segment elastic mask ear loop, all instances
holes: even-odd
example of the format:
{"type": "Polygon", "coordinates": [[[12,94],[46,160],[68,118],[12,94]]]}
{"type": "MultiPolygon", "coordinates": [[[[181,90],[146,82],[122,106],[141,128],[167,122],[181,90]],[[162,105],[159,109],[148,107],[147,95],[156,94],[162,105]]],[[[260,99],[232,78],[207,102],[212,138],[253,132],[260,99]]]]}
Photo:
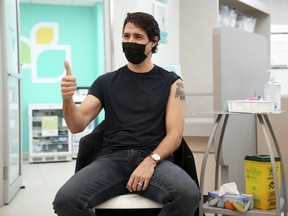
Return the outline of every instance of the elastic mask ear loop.
{"type": "MultiPolygon", "coordinates": [[[[148,54],[152,51],[154,47],[152,47],[150,51],[146,54],[144,55],[148,56],[148,54]]],[[[146,43],[145,47],[151,42],[153,42],[149,40],[147,44],[146,43]]]]}

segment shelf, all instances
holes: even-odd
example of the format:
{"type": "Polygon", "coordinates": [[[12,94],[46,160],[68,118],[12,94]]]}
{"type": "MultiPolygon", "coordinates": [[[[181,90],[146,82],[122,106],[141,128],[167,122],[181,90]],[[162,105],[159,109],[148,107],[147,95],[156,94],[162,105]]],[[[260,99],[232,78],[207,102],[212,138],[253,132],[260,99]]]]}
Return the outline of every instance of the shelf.
{"type": "Polygon", "coordinates": [[[64,135],[50,136],[45,136],[37,135],[33,135],[33,140],[34,138],[37,139],[41,139],[42,138],[43,139],[53,137],[53,138],[62,137],[68,137],[68,135],[64,135]]]}
{"type": "MultiPolygon", "coordinates": [[[[264,216],[276,215],[276,209],[269,210],[265,211],[257,209],[253,209],[248,211],[244,213],[234,210],[224,209],[220,208],[212,207],[208,205],[208,202],[206,202],[203,206],[203,212],[205,213],[209,213],[227,215],[236,215],[251,216],[255,216],[259,215],[264,216]]],[[[285,201],[282,197],[280,201],[281,203],[281,208],[283,211],[285,201]]]]}
{"type": "Polygon", "coordinates": [[[72,160],[72,158],[71,154],[67,155],[65,155],[61,154],[61,155],[54,154],[52,155],[39,155],[31,157],[29,160],[30,163],[34,163],[47,162],[53,162],[64,161],[68,161],[72,160]]]}
{"type": "Polygon", "coordinates": [[[260,12],[269,15],[270,13],[270,11],[268,7],[263,3],[257,0],[219,0],[219,3],[223,5],[229,5],[229,7],[234,8],[239,11],[244,13],[248,15],[251,15],[252,12],[254,17],[256,12],[260,12]]]}

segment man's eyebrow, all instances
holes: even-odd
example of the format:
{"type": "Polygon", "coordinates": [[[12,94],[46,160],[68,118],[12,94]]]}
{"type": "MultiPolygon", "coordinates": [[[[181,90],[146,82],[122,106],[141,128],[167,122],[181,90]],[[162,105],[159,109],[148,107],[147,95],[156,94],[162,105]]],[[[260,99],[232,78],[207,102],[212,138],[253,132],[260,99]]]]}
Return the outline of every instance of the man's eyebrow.
{"type": "Polygon", "coordinates": [[[145,37],[144,36],[144,35],[139,33],[135,33],[132,35],[137,36],[145,37]]]}
{"type": "Polygon", "coordinates": [[[139,36],[137,37],[141,36],[139,37],[144,37],[144,34],[140,33],[133,33],[127,32],[123,32],[123,35],[128,35],[139,36]]]}

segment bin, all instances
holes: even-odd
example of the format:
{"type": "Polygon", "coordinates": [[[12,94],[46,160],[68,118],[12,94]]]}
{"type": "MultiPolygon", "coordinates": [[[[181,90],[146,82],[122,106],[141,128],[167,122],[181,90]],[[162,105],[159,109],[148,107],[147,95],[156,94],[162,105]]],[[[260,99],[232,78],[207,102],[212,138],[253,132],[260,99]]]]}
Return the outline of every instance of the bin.
{"type": "MultiPolygon", "coordinates": [[[[269,155],[249,155],[245,157],[245,168],[246,190],[246,194],[250,194],[254,196],[254,207],[263,210],[267,210],[276,208],[276,197],[274,180],[271,160],[269,155]]],[[[280,157],[275,157],[276,169],[278,181],[278,185],[280,188],[280,157]]]]}

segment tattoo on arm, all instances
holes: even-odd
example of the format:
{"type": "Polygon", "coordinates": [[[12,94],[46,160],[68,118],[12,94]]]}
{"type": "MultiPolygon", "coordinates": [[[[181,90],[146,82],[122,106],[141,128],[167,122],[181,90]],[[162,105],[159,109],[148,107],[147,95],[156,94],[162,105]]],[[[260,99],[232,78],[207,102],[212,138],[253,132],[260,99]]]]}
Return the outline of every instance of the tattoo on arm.
{"type": "Polygon", "coordinates": [[[176,83],[177,86],[175,94],[175,98],[178,98],[178,96],[180,100],[185,100],[185,96],[184,87],[183,83],[176,83]]]}

